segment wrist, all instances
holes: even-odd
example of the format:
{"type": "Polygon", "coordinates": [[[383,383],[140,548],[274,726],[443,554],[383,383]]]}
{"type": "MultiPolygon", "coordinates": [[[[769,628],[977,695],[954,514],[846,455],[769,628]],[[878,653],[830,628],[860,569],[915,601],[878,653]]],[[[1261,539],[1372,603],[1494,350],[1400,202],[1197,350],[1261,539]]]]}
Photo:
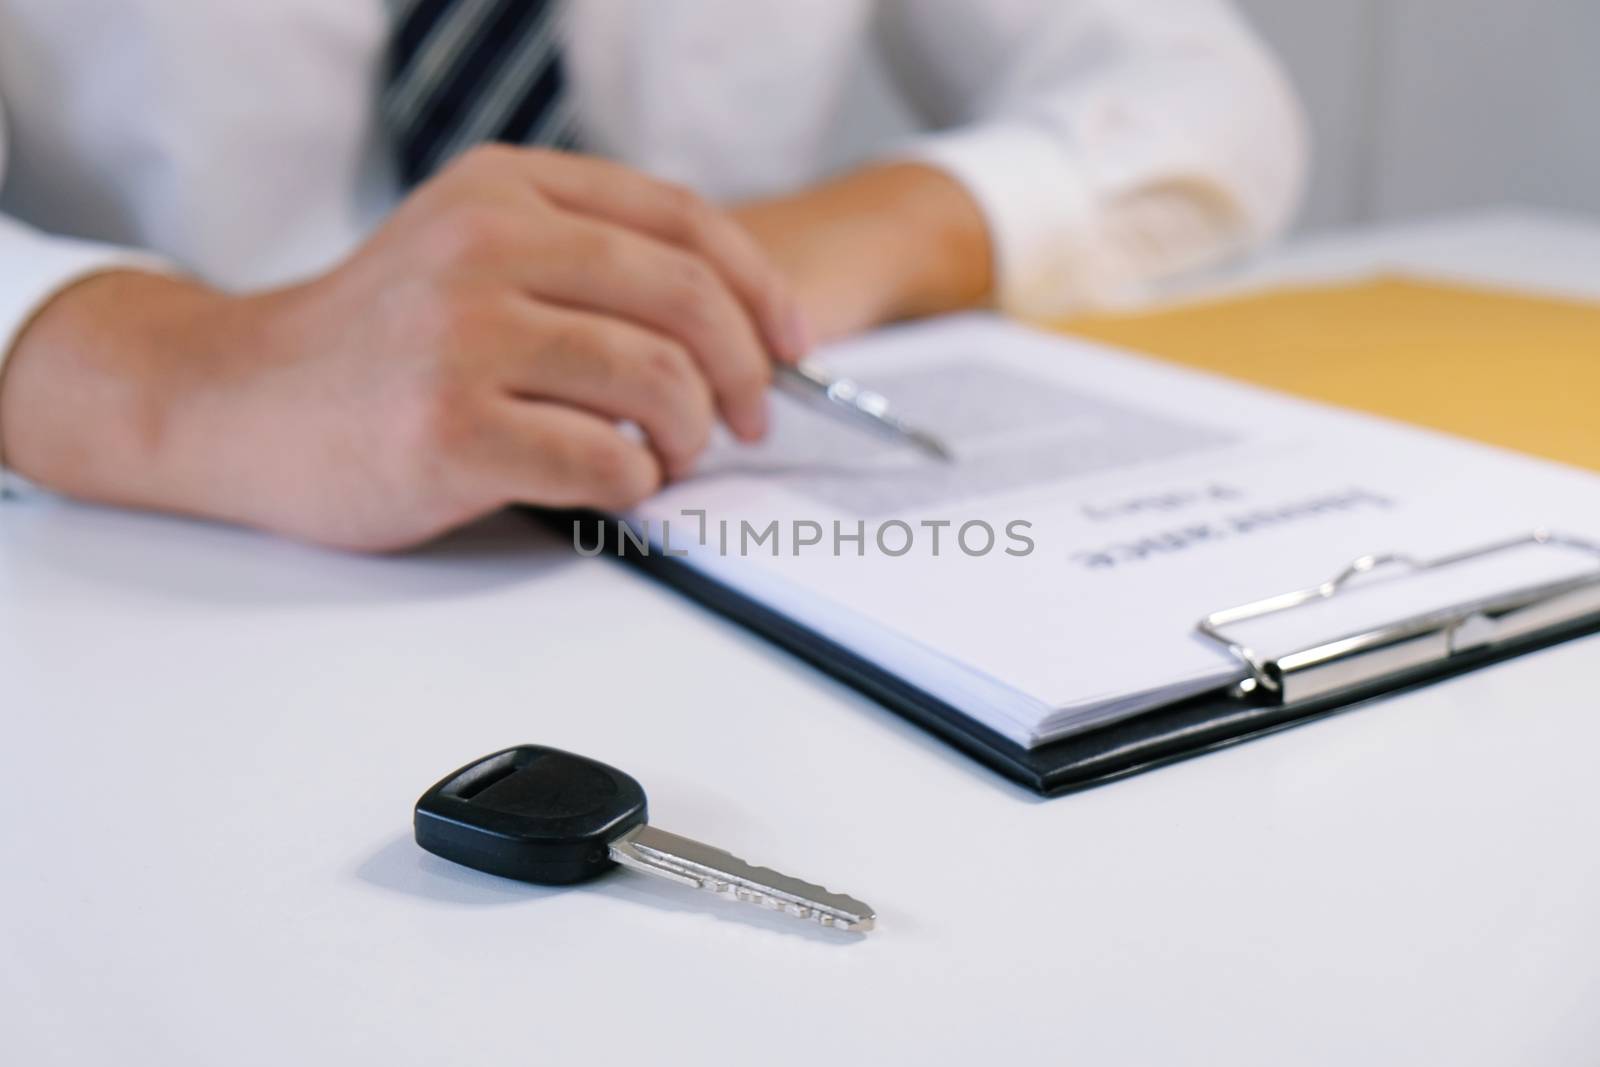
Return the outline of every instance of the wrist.
{"type": "Polygon", "coordinates": [[[988,300],[992,282],[991,250],[985,221],[975,202],[958,182],[935,168],[911,162],[867,167],[792,196],[745,205],[734,212],[793,283],[818,335],[825,340],[891,321],[971,307],[988,300]]]}
{"type": "Polygon", "coordinates": [[[10,354],[0,388],[0,448],[13,470],[33,482],[69,495],[112,503],[190,511],[206,511],[206,501],[194,498],[189,470],[196,460],[183,454],[184,425],[218,348],[222,324],[233,317],[236,300],[191,281],[135,271],[113,271],[89,277],[55,295],[23,330],[10,354]]]}
{"type": "Polygon", "coordinates": [[[921,163],[888,164],[859,172],[864,199],[873,203],[874,237],[880,250],[875,257],[885,272],[884,290],[889,318],[913,318],[973,307],[988,300],[992,286],[992,254],[985,220],[975,202],[954,178],[921,163]]]}

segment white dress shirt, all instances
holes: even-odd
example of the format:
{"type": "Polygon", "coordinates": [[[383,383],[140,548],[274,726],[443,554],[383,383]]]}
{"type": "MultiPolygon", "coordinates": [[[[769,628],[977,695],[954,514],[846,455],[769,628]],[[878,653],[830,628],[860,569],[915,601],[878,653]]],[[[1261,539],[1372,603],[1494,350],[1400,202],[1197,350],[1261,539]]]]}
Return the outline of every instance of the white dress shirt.
{"type": "MultiPolygon", "coordinates": [[[[879,148],[883,157],[921,159],[943,168],[970,190],[991,224],[1001,306],[1031,314],[1135,298],[1149,283],[1261,242],[1282,228],[1299,194],[1304,158],[1300,113],[1278,68],[1224,0],[573,0],[566,13],[567,69],[587,144],[595,150],[727,201],[794,190],[819,177],[853,115],[846,89],[862,57],[876,52],[928,132],[879,148]]],[[[390,15],[382,0],[0,0],[0,360],[41,303],[73,280],[117,264],[167,265],[233,290],[271,286],[329,268],[381,219],[399,195],[375,111],[390,15]]]]}

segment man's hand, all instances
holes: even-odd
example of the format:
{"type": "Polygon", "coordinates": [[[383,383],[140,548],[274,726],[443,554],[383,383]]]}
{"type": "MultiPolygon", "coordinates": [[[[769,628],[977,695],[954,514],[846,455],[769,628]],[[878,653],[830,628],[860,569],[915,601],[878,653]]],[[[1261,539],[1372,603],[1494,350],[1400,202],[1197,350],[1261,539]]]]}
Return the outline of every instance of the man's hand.
{"type": "Polygon", "coordinates": [[[992,258],[986,223],[973,199],[954,179],[931,167],[910,163],[872,166],[793,195],[739,206],[734,213],[790,279],[820,340],[831,340],[887,322],[973,307],[988,298],[992,287],[992,258]]]}
{"type": "Polygon", "coordinates": [[[608,163],[545,151],[490,146],[471,152],[415,193],[368,243],[331,273],[298,287],[252,296],[227,296],[185,281],[136,273],[104,274],[73,286],[47,305],[15,346],[0,393],[4,457],[19,473],[43,485],[88,499],[216,517],[338,546],[375,550],[409,546],[511,502],[624,509],[691,467],[718,415],[743,440],[763,435],[772,359],[799,359],[808,333],[784,281],[743,229],[690,194],[608,163]]]}

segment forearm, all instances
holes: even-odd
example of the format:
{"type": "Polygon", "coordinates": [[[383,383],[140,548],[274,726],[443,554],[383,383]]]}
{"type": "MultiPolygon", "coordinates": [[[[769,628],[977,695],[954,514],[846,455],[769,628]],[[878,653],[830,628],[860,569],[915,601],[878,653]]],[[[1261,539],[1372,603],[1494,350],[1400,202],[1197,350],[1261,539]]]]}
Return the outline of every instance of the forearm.
{"type": "Polygon", "coordinates": [[[1174,277],[1253,246],[1280,231],[1296,199],[1304,157],[1302,125],[1288,81],[1231,4],[1220,0],[1030,0],[976,4],[960,0],[886,4],[881,38],[887,65],[924,104],[930,131],[902,142],[897,151],[937,167],[958,180],[983,211],[996,252],[993,302],[1004,311],[1028,318],[1059,318],[1084,308],[1136,305],[1174,277]]]}
{"type": "Polygon", "coordinates": [[[792,196],[746,204],[734,212],[795,284],[819,336],[827,340],[880,323],[972,307],[987,300],[993,284],[992,255],[984,217],[962,186],[936,168],[913,163],[891,163],[864,168],[792,196]]]}

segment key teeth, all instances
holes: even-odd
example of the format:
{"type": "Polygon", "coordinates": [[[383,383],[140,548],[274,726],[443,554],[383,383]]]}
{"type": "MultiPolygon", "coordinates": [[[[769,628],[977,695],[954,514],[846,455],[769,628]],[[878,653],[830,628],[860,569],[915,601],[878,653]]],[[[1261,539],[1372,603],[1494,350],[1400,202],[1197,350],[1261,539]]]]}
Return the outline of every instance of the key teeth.
{"type": "Polygon", "coordinates": [[[752,865],[723,850],[645,827],[629,833],[612,844],[612,857],[622,865],[711,892],[835,929],[864,932],[875,928],[875,915],[859,902],[816,885],[778,874],[769,868],[752,865]],[[762,891],[759,882],[788,883],[799,888],[780,896],[762,891]],[[750,875],[740,874],[740,881],[731,881],[718,867],[723,864],[746,869],[750,875]],[[818,904],[818,898],[837,898],[849,903],[835,911],[834,905],[818,904]],[[652,841],[639,840],[646,833],[652,834],[652,841]],[[699,858],[685,855],[697,849],[699,858]],[[757,881],[757,886],[746,885],[745,881],[757,881]]]}
{"type": "Polygon", "coordinates": [[[730,897],[741,902],[755,904],[772,911],[782,912],[799,919],[813,921],[824,927],[863,932],[873,928],[875,917],[870,915],[861,920],[854,921],[800,903],[787,901],[774,896],[714,878],[702,877],[697,879],[700,888],[715,895],[730,897]]]}

